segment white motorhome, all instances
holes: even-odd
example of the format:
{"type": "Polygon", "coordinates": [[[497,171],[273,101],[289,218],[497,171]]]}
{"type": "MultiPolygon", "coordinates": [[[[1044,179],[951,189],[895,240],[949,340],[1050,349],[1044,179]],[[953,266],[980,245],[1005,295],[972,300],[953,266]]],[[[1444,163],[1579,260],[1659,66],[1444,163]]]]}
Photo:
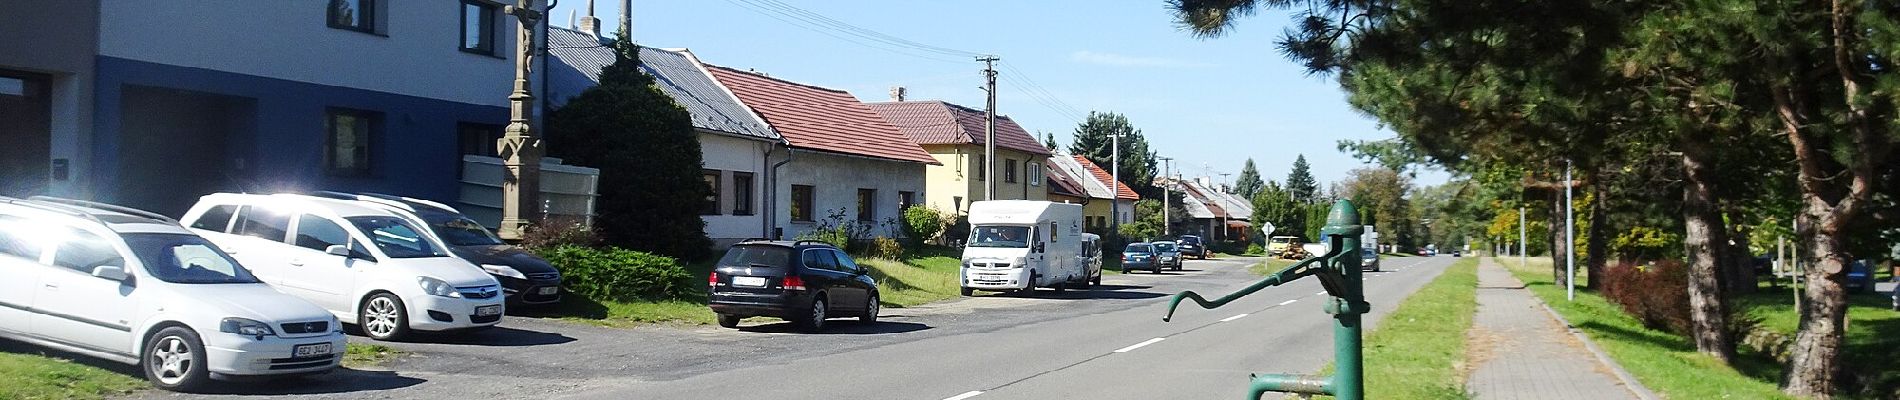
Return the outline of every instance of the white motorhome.
{"type": "Polygon", "coordinates": [[[967,297],[976,290],[997,291],[1032,291],[1038,287],[1052,287],[1061,292],[1073,283],[1085,287],[1091,283],[1091,277],[1082,257],[1082,206],[1075,204],[1022,200],[975,201],[970,207],[971,234],[963,251],[960,271],[961,293],[967,297]]]}

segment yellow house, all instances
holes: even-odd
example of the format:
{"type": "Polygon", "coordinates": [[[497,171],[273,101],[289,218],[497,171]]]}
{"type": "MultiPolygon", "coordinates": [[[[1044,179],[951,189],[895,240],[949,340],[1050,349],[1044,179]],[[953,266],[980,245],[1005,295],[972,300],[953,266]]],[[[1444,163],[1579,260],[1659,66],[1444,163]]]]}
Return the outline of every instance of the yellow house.
{"type": "Polygon", "coordinates": [[[934,157],[941,165],[926,166],[926,184],[924,204],[941,211],[962,214],[967,213],[970,202],[986,200],[986,186],[993,185],[996,200],[1047,200],[1049,192],[1045,164],[1052,152],[1007,116],[997,116],[995,123],[996,149],[995,172],[986,176],[985,143],[986,120],[984,111],[940,101],[902,101],[900,96],[899,101],[872,103],[868,105],[934,157]]]}

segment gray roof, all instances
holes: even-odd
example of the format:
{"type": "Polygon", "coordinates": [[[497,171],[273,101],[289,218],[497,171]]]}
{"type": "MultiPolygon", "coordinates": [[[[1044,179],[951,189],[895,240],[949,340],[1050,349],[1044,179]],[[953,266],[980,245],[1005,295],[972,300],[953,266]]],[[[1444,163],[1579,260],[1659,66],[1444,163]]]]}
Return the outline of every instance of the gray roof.
{"type": "MultiPolygon", "coordinates": [[[[698,60],[685,50],[668,50],[640,47],[641,70],[655,78],[658,88],[691,114],[693,126],[700,129],[771,140],[782,140],[779,134],[769,128],[748,108],[743,105],[705,71],[698,60]]],[[[615,60],[613,49],[591,34],[566,28],[550,27],[548,36],[550,53],[548,82],[549,100],[556,107],[585,90],[598,84],[599,72],[615,60]]]]}
{"type": "Polygon", "coordinates": [[[1096,178],[1094,174],[1089,171],[1071,156],[1063,155],[1056,155],[1048,158],[1049,165],[1061,169],[1071,176],[1076,177],[1076,181],[1085,189],[1087,196],[1097,199],[1115,199],[1114,191],[1106,184],[1096,178]]]}

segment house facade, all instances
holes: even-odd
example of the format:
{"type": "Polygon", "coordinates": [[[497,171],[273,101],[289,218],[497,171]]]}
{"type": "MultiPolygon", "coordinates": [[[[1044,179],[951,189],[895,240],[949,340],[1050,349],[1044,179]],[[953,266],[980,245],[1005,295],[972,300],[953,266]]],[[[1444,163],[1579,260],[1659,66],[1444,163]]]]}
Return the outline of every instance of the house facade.
{"type": "MultiPolygon", "coordinates": [[[[928,192],[925,202],[934,209],[959,215],[966,214],[970,203],[987,199],[991,184],[997,200],[1047,200],[1049,191],[1046,180],[1045,159],[1053,153],[1007,116],[997,116],[995,123],[995,172],[984,174],[990,163],[986,159],[986,112],[942,101],[904,101],[900,97],[896,101],[867,104],[940,163],[926,168],[928,192]]],[[[894,93],[902,93],[903,88],[896,88],[894,93]]]]}
{"type": "Polygon", "coordinates": [[[1054,156],[1047,159],[1049,164],[1065,177],[1071,177],[1087,194],[1090,199],[1084,206],[1085,226],[1091,230],[1104,230],[1114,224],[1130,223],[1134,221],[1134,203],[1140,199],[1139,195],[1126,185],[1115,182],[1110,172],[1102,169],[1083,156],[1054,156]]]}
{"type": "Polygon", "coordinates": [[[1208,239],[1224,241],[1231,240],[1239,241],[1251,239],[1258,233],[1250,228],[1254,225],[1250,222],[1253,212],[1251,203],[1237,195],[1215,188],[1204,179],[1184,180],[1170,179],[1162,180],[1163,184],[1183,193],[1183,208],[1187,210],[1193,222],[1183,227],[1185,232],[1198,235],[1208,239]]]}
{"type": "MultiPolygon", "coordinates": [[[[702,150],[702,179],[713,189],[701,214],[707,236],[721,247],[749,238],[769,237],[772,226],[763,209],[773,171],[766,156],[784,146],[783,138],[714,79],[705,66],[689,50],[640,47],[641,70],[656,78],[655,85],[689,113],[702,150]]],[[[555,107],[597,84],[600,70],[614,61],[614,52],[599,35],[597,22],[589,16],[579,29],[551,28],[549,33],[550,60],[547,95],[555,107]]]]}
{"type": "Polygon", "coordinates": [[[926,199],[925,168],[940,163],[870,108],[847,92],[774,78],[761,73],[708,65],[713,77],[784,139],[785,145],[768,155],[767,162],[773,173],[771,201],[763,207],[774,227],[771,237],[792,238],[820,227],[854,224],[874,236],[896,236],[902,208],[926,199]]]}
{"type": "Polygon", "coordinates": [[[497,3],[467,2],[447,4],[353,0],[296,3],[233,1],[205,2],[71,1],[48,2],[5,0],[0,6],[25,14],[0,27],[0,36],[33,39],[0,43],[0,105],[11,92],[28,118],[0,123],[0,133],[28,144],[2,155],[23,167],[7,166],[5,195],[55,194],[114,202],[179,215],[201,195],[217,191],[335,190],[383,192],[435,199],[454,198],[462,153],[490,153],[508,117],[507,100],[513,75],[511,21],[497,3]],[[182,25],[176,21],[217,21],[182,25]]]}

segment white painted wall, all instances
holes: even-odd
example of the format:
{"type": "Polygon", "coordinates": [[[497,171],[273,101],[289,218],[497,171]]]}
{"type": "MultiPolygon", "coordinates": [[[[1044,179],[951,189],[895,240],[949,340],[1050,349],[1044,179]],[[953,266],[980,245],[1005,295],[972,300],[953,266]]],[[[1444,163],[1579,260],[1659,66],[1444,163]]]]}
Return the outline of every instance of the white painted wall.
{"type": "Polygon", "coordinates": [[[384,8],[380,35],[328,27],[326,0],[277,1],[233,0],[159,1],[133,0],[103,0],[100,14],[99,55],[328,85],[387,92],[482,105],[506,106],[513,79],[514,18],[497,13],[497,57],[460,51],[461,2],[449,0],[404,0],[378,1],[384,8]]]}
{"type": "MultiPolygon", "coordinates": [[[[781,168],[777,185],[774,215],[778,226],[784,228],[784,238],[790,239],[817,226],[817,222],[792,222],[790,213],[792,185],[814,185],[814,220],[821,221],[830,214],[830,210],[844,208],[846,221],[855,220],[857,190],[861,188],[877,189],[875,219],[880,223],[888,218],[900,217],[898,206],[900,191],[915,191],[915,201],[922,202],[925,198],[925,164],[896,161],[796,150],[792,161],[781,168]]],[[[879,226],[871,232],[878,236],[889,236],[891,227],[879,226]]]]}
{"type": "Polygon", "coordinates": [[[772,142],[753,139],[746,139],[701,130],[698,136],[702,150],[702,168],[720,170],[721,214],[701,216],[706,223],[705,232],[717,245],[724,246],[742,239],[768,237],[764,229],[766,191],[764,187],[766,176],[765,152],[771,148],[772,142]],[[752,215],[732,215],[735,203],[732,172],[749,172],[753,174],[753,184],[752,215]]]}

